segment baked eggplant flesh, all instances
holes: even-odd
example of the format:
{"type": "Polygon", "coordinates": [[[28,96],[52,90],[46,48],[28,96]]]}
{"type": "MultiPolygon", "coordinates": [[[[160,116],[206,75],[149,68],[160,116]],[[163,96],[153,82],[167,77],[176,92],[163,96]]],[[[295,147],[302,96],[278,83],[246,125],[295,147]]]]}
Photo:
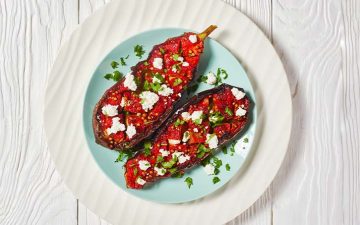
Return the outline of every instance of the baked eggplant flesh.
{"type": "Polygon", "coordinates": [[[93,130],[96,142],[101,145],[110,149],[120,150],[132,148],[144,139],[154,133],[157,129],[170,115],[174,109],[174,105],[178,102],[186,88],[193,79],[201,54],[204,49],[204,39],[217,27],[212,25],[203,32],[199,34],[189,32],[177,37],[171,38],[160,44],[153,47],[147,59],[132,67],[130,72],[105,92],[94,108],[93,115],[93,130]]]}
{"type": "Polygon", "coordinates": [[[210,154],[228,143],[244,130],[249,120],[249,111],[251,107],[251,101],[243,89],[226,84],[223,84],[212,89],[202,92],[191,98],[175,113],[166,122],[157,132],[154,139],[147,147],[147,151],[141,151],[125,163],[125,179],[128,188],[135,189],[141,189],[148,184],[177,173],[183,174],[188,169],[198,164],[210,154]]]}

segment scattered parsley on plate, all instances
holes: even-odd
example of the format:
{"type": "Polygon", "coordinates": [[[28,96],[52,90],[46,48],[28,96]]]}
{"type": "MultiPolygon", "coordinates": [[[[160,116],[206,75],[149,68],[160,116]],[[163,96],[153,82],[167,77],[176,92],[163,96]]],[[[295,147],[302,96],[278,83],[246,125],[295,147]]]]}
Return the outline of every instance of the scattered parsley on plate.
{"type": "Polygon", "coordinates": [[[213,184],[215,184],[219,182],[220,182],[220,178],[216,176],[215,176],[212,181],[213,181],[213,184]]]}
{"type": "Polygon", "coordinates": [[[142,45],[137,45],[135,46],[134,47],[134,52],[137,57],[142,58],[143,54],[144,56],[145,51],[146,50],[144,50],[142,45]]]}
{"type": "Polygon", "coordinates": [[[188,188],[189,188],[193,185],[193,181],[191,177],[188,177],[183,181],[187,184],[188,188]]]}

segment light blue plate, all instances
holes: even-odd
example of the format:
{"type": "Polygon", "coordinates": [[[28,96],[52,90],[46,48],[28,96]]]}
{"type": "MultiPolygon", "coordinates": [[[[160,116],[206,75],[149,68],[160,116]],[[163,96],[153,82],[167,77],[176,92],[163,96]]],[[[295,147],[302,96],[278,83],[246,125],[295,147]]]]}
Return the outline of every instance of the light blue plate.
{"type": "MultiPolygon", "coordinates": [[[[113,72],[110,63],[114,60],[119,61],[120,57],[131,56],[126,60],[127,66],[119,66],[119,70],[125,74],[130,71],[130,67],[136,64],[140,60],[133,54],[133,47],[138,44],[143,45],[146,52],[142,59],[147,58],[147,55],[153,46],[163,42],[168,38],[180,35],[187,30],[170,28],[147,31],[134,36],[123,42],[112,50],[103,60],[99,65],[93,75],[88,86],[84,102],[83,119],[83,125],[88,145],[92,155],[103,172],[117,185],[124,190],[140,198],[163,203],[180,203],[194,200],[205,196],[217,190],[225,184],[238,172],[250,150],[255,130],[256,118],[256,107],[252,108],[251,124],[238,140],[235,146],[236,152],[231,156],[230,151],[226,154],[220,151],[216,156],[222,160],[223,164],[220,169],[221,172],[217,175],[221,181],[215,184],[212,181],[213,177],[206,174],[201,165],[187,172],[183,178],[172,178],[164,179],[148,188],[141,190],[134,190],[126,188],[124,177],[123,162],[117,163],[114,162],[118,156],[118,152],[109,150],[95,143],[92,127],[92,112],[94,107],[103,94],[114,82],[103,78],[104,74],[113,72]],[[189,175],[193,180],[193,186],[189,189],[184,181],[189,175]],[[226,171],[225,167],[226,163],[230,165],[230,171],[226,171]]],[[[205,74],[210,71],[216,72],[217,68],[222,67],[228,72],[229,76],[224,82],[235,86],[242,87],[250,96],[253,103],[255,104],[255,96],[249,80],[243,68],[236,58],[226,49],[216,41],[208,38],[205,43],[205,50],[201,58],[197,74],[205,74]]],[[[213,87],[202,82],[196,92],[196,93],[213,87]]]]}

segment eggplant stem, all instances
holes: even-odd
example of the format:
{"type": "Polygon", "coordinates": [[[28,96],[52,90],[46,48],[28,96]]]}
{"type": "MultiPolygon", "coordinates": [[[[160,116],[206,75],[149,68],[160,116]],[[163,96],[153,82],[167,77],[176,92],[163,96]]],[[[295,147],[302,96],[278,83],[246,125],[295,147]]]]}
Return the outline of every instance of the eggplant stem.
{"type": "Polygon", "coordinates": [[[202,40],[203,40],[211,34],[209,33],[211,33],[218,27],[215,25],[211,25],[202,32],[198,34],[199,38],[202,40]]]}

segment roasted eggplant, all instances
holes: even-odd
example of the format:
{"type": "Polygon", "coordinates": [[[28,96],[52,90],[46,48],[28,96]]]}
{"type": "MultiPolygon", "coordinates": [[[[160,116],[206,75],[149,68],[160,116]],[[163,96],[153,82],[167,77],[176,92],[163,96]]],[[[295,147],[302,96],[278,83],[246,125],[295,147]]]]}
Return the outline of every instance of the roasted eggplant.
{"type": "Polygon", "coordinates": [[[157,132],[151,146],[147,146],[149,151],[142,151],[126,162],[125,167],[125,179],[128,188],[136,189],[140,189],[147,184],[172,175],[176,173],[183,173],[188,169],[198,164],[204,159],[213,151],[226,144],[241,132],[248,122],[251,102],[243,89],[231,86],[227,84],[223,84],[215,88],[202,92],[195,96],[189,99],[187,103],[168,119],[166,123],[157,132]]]}
{"type": "Polygon", "coordinates": [[[131,68],[131,72],[106,91],[95,107],[93,114],[93,128],[95,139],[97,143],[111,149],[120,150],[131,148],[153,133],[170,115],[174,111],[174,106],[179,100],[183,92],[193,79],[199,60],[201,54],[204,48],[204,39],[217,27],[213,25],[200,34],[191,33],[193,32],[185,33],[181,36],[168,39],[164,43],[154,46],[147,59],[138,63],[138,64],[131,68]]]}

